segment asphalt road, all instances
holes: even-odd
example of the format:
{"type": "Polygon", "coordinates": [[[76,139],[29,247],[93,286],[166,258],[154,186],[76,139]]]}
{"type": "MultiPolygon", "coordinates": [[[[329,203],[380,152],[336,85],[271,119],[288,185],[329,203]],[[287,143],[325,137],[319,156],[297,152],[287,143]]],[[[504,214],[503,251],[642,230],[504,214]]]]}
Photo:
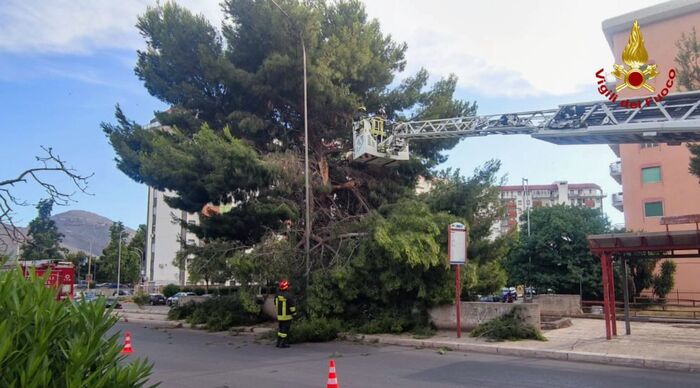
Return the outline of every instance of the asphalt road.
{"type": "Polygon", "coordinates": [[[448,352],[440,354],[434,350],[387,346],[372,346],[341,342],[295,345],[288,349],[277,349],[269,341],[259,341],[249,335],[230,336],[224,333],[210,333],[185,329],[156,329],[137,324],[118,323],[117,329],[131,331],[135,353],[129,357],[147,358],[155,364],[151,382],[162,382],[161,387],[231,388],[246,387],[296,387],[323,388],[326,384],[329,358],[335,358],[340,388],[427,387],[443,388],[452,387],[497,387],[501,388],[584,387],[700,387],[700,374],[631,368],[540,359],[531,359],[474,353],[448,352]]]}

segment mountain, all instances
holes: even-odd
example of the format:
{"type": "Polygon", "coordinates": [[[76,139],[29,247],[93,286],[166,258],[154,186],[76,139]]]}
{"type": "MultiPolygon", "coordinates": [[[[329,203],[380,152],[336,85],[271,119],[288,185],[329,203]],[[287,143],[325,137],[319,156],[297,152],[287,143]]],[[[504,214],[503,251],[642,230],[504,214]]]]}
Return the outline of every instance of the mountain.
{"type": "MultiPolygon", "coordinates": [[[[64,235],[62,244],[61,245],[72,252],[81,251],[97,256],[101,254],[102,250],[109,244],[109,229],[114,221],[95,213],[79,210],[71,210],[51,216],[55,222],[59,232],[64,235]]],[[[13,254],[18,251],[16,244],[9,242],[7,251],[13,254]]],[[[132,228],[125,227],[130,239],[136,233],[132,228]]],[[[20,228],[25,235],[28,228],[20,228]]]]}

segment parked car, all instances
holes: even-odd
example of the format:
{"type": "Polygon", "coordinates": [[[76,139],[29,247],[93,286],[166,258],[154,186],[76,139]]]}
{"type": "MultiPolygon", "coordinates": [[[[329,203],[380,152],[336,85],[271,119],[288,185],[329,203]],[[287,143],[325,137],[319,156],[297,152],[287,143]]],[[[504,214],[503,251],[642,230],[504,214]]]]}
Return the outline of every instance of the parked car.
{"type": "Polygon", "coordinates": [[[149,304],[152,305],[165,305],[166,303],[166,299],[163,294],[153,293],[155,294],[149,294],[149,304]]]}
{"type": "Polygon", "coordinates": [[[525,292],[524,296],[528,298],[531,298],[537,295],[536,289],[533,287],[527,287],[526,289],[525,287],[525,292]]]}
{"type": "MultiPolygon", "coordinates": [[[[133,294],[130,291],[122,289],[120,289],[119,292],[119,296],[130,296],[133,294]]],[[[115,292],[113,292],[112,296],[116,296],[117,294],[116,290],[115,292]]]]}
{"type": "Polygon", "coordinates": [[[189,296],[193,296],[197,295],[193,292],[179,292],[174,295],[166,299],[166,304],[170,306],[177,306],[178,301],[180,297],[189,296]]]}
{"type": "Polygon", "coordinates": [[[506,303],[513,303],[516,299],[517,301],[517,293],[514,287],[503,287],[501,291],[501,302],[506,303]]]}
{"type": "Polygon", "coordinates": [[[115,298],[109,297],[111,298],[106,298],[105,303],[105,305],[107,308],[122,309],[122,305],[119,302],[117,298],[115,298]]]}

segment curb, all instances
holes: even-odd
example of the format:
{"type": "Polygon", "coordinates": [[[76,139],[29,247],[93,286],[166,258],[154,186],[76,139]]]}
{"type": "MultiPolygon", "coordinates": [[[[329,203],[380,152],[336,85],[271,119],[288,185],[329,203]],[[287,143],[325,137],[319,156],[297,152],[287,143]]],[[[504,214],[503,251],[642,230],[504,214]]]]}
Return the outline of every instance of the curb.
{"type": "Polygon", "coordinates": [[[433,341],[405,338],[396,338],[371,335],[365,335],[358,338],[361,342],[372,344],[380,344],[437,349],[442,348],[456,351],[485,353],[511,356],[548,359],[566,361],[585,362],[630,367],[692,372],[700,372],[700,363],[653,359],[596,353],[543,349],[532,349],[516,347],[486,345],[469,343],[458,343],[443,341],[433,341]]]}
{"type": "Polygon", "coordinates": [[[155,320],[136,318],[127,317],[127,320],[124,320],[124,317],[119,317],[119,323],[127,323],[146,324],[151,327],[160,328],[179,328],[183,327],[181,322],[175,321],[165,321],[155,320]]]}

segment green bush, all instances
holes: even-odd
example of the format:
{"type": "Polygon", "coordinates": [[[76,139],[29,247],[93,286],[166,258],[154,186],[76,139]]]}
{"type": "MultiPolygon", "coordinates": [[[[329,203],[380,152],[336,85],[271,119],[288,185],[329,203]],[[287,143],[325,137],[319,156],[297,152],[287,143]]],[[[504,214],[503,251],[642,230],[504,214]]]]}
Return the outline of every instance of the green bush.
{"type": "Polygon", "coordinates": [[[120,333],[108,334],[117,320],[104,305],[104,301],[81,303],[70,301],[56,301],[56,290],[44,286],[45,278],[25,279],[19,269],[0,273],[0,356],[0,387],[98,387],[142,387],[147,385],[153,366],[144,360],[137,360],[127,363],[121,354],[120,333]]]}
{"type": "Polygon", "coordinates": [[[414,322],[407,317],[403,317],[388,313],[385,313],[376,318],[371,320],[358,328],[359,332],[367,334],[393,333],[397,334],[405,331],[410,330],[414,327],[414,322]]]}
{"type": "Polygon", "coordinates": [[[140,292],[133,296],[133,302],[139,306],[142,306],[147,304],[150,302],[150,298],[148,294],[141,292],[140,292]]]}
{"type": "Polygon", "coordinates": [[[330,341],[338,337],[338,333],[342,331],[343,327],[340,320],[335,319],[317,318],[311,319],[302,319],[293,321],[290,332],[289,339],[289,343],[316,342],[321,342],[330,341]]]}
{"type": "Polygon", "coordinates": [[[500,317],[491,320],[476,327],[469,335],[473,337],[485,337],[492,340],[498,341],[502,341],[506,340],[513,341],[524,339],[532,339],[546,341],[546,339],[537,328],[525,323],[522,317],[522,310],[518,305],[508,313],[500,317]]]}
{"type": "Polygon", "coordinates": [[[178,285],[172,284],[167,284],[162,290],[163,295],[167,298],[168,298],[172,296],[178,292],[180,292],[180,288],[178,285]]]}

